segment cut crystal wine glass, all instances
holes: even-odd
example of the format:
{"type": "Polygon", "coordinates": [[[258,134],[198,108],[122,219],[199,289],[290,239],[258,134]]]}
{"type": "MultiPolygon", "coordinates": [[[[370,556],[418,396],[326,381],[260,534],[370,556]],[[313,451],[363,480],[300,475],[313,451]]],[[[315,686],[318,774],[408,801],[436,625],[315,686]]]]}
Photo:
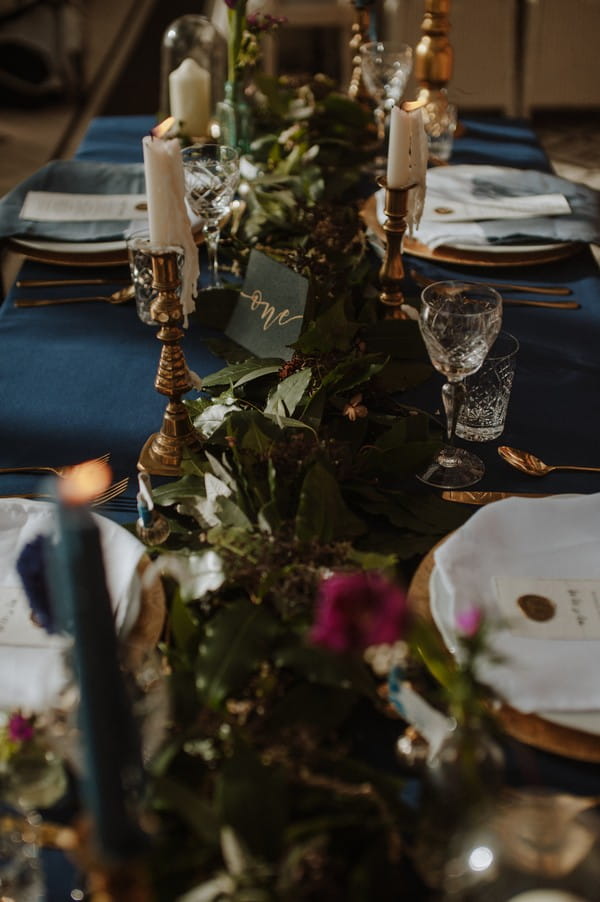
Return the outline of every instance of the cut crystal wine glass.
{"type": "Polygon", "coordinates": [[[367,90],[375,102],[375,117],[378,141],[383,149],[392,108],[399,103],[404,93],[412,67],[413,51],[409,44],[389,42],[373,41],[362,45],[360,49],[362,77],[367,90]]]}
{"type": "Polygon", "coordinates": [[[205,144],[195,144],[186,148],[182,152],[187,201],[193,212],[203,220],[203,229],[206,240],[211,278],[210,287],[215,288],[221,287],[218,266],[218,247],[222,220],[229,213],[234,195],[239,183],[239,155],[236,149],[227,145],[205,144]]]}
{"type": "Polygon", "coordinates": [[[479,369],[500,330],[502,319],[502,298],[498,292],[487,286],[454,281],[444,281],[431,284],[423,290],[419,322],[421,333],[433,366],[446,377],[447,381],[441,390],[447,421],[445,444],[436,457],[419,477],[424,483],[441,488],[452,489],[473,485],[484,475],[484,464],[475,454],[453,445],[457,418],[465,396],[464,379],[479,369]]]}

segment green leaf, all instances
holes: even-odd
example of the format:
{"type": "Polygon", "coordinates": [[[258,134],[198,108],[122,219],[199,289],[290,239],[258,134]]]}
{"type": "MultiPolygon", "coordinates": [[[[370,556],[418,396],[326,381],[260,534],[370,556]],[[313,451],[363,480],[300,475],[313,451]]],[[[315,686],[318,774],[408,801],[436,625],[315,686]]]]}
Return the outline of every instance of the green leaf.
{"type": "Polygon", "coordinates": [[[153,789],[156,800],[163,806],[177,815],[183,820],[202,843],[218,848],[220,831],[219,824],[211,805],[204,800],[187,785],[172,777],[160,776],[154,782],[153,789]]]}
{"type": "Polygon", "coordinates": [[[349,510],[343,499],[338,483],[333,474],[320,462],[316,461],[308,470],[302,486],[296,519],[296,536],[303,541],[319,540],[324,543],[360,535],[365,532],[365,524],[349,510]]]}
{"type": "Polygon", "coordinates": [[[361,659],[347,654],[336,654],[324,649],[306,644],[296,644],[276,648],[275,660],[276,666],[290,668],[311,682],[353,691],[369,698],[376,704],[378,700],[375,684],[369,670],[361,659]]]}
{"type": "Polygon", "coordinates": [[[315,354],[324,353],[335,350],[348,350],[359,328],[359,324],[348,320],[345,310],[346,305],[344,299],[340,299],[326,312],[310,323],[293,347],[305,354],[315,354]]]}
{"type": "Polygon", "coordinates": [[[175,592],[171,605],[169,613],[169,625],[174,646],[185,653],[191,654],[197,646],[199,633],[199,626],[197,622],[191,615],[189,607],[184,603],[179,592],[175,592]]]}
{"type": "Polygon", "coordinates": [[[213,374],[203,378],[203,387],[230,386],[244,384],[243,380],[259,378],[257,374],[262,375],[274,373],[278,371],[281,367],[281,361],[273,359],[271,360],[263,360],[252,357],[245,360],[241,363],[226,367],[213,374]]]}
{"type": "Polygon", "coordinates": [[[216,784],[216,801],[222,825],[230,826],[253,854],[267,860],[275,860],[281,851],[283,835],[289,814],[286,783],[282,773],[277,769],[263,765],[255,752],[246,747],[238,747],[231,758],[225,762],[216,784]]]}
{"type": "Polygon", "coordinates": [[[254,605],[246,599],[241,599],[222,608],[208,623],[198,651],[196,667],[196,687],[209,705],[217,708],[228,697],[242,691],[247,681],[268,653],[271,642],[278,633],[278,624],[264,607],[254,605]]]}
{"type": "Polygon", "coordinates": [[[305,368],[291,375],[285,379],[279,382],[275,390],[271,395],[265,409],[266,414],[273,413],[277,413],[277,409],[280,402],[285,406],[284,415],[291,417],[302,399],[312,379],[312,370],[309,368],[305,368]]]}

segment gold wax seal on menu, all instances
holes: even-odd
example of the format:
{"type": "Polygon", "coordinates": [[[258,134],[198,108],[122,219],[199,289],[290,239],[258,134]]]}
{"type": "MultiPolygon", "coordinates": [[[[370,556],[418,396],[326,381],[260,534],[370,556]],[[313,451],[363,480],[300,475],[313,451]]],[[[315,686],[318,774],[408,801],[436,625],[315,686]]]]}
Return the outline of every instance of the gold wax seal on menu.
{"type": "Polygon", "coordinates": [[[556,604],[550,599],[544,596],[533,594],[526,594],[521,596],[517,600],[517,604],[528,619],[538,622],[545,622],[550,620],[554,617],[556,610],[556,604]]]}

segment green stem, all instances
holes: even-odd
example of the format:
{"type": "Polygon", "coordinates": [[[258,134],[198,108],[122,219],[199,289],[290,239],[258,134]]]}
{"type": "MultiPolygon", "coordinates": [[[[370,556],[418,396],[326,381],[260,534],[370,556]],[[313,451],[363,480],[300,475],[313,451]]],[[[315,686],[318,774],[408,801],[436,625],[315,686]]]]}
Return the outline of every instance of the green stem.
{"type": "Polygon", "coordinates": [[[242,40],[246,25],[246,8],[247,4],[246,0],[241,0],[237,7],[228,11],[229,32],[228,51],[228,80],[233,84],[236,80],[236,70],[242,42],[242,40]]]}

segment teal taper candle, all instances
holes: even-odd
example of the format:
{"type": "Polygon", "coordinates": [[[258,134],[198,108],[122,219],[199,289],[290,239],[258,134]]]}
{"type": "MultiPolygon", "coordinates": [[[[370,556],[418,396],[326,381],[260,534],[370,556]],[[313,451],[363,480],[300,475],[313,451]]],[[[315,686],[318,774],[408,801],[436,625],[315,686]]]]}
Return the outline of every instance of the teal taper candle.
{"type": "Polygon", "coordinates": [[[84,753],[85,772],[83,784],[84,801],[92,817],[99,854],[108,861],[120,861],[136,856],[143,847],[145,838],[138,824],[135,809],[142,783],[142,770],[139,737],[121,670],[111,602],[106,584],[104,564],[98,528],[91,513],[83,507],[59,501],[57,506],[58,540],[52,551],[50,578],[53,602],[61,624],[74,638],[73,654],[75,674],[80,688],[79,721],[84,753]]]}

